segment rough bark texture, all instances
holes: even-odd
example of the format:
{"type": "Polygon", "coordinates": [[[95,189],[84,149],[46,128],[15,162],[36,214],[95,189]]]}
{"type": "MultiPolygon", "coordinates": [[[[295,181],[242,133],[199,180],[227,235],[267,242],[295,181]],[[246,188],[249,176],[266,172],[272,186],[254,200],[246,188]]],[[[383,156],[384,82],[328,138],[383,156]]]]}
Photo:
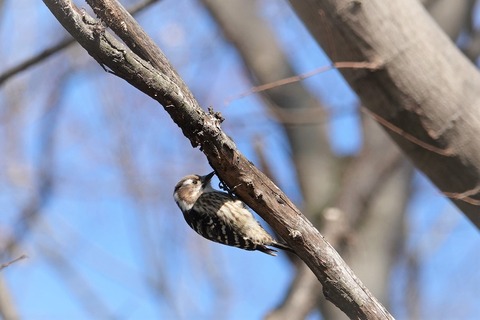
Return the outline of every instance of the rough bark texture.
{"type": "MultiPolygon", "coordinates": [[[[305,215],[312,219],[317,219],[331,198],[337,184],[338,178],[336,169],[338,165],[330,151],[326,130],[327,116],[320,102],[305,88],[301,82],[295,82],[288,85],[278,87],[262,92],[261,96],[265,99],[270,111],[284,128],[291,147],[291,151],[303,197],[303,210],[305,215]]],[[[275,34],[271,31],[265,20],[259,17],[259,1],[229,0],[203,0],[206,6],[219,24],[226,38],[234,44],[252,75],[256,84],[260,85],[291,77],[296,75],[288,60],[277,43],[275,34]]]]}
{"type": "Polygon", "coordinates": [[[106,32],[103,26],[77,8],[69,1],[43,0],[59,21],[96,60],[163,105],[165,109],[195,147],[199,146],[224,182],[231,187],[235,186],[235,191],[247,204],[264,218],[296,251],[323,284],[325,296],[346,313],[352,319],[387,319],[392,318],[382,305],[372,296],[335,251],[278,187],[250,163],[236,148],[235,144],[220,128],[221,116],[212,112],[208,114],[201,109],[186,86],[173,70],[163,55],[125,12],[119,9],[117,1],[88,1],[93,9],[112,30],[120,28],[129,32],[117,32],[118,36],[141,56],[136,54],[106,32]]]}
{"type": "Polygon", "coordinates": [[[479,115],[480,103],[479,91],[480,77],[476,69],[461,53],[433,21],[423,7],[415,0],[389,2],[381,0],[362,1],[338,0],[290,0],[293,6],[313,35],[334,61],[366,61],[378,63],[380,67],[377,71],[343,70],[343,75],[359,96],[363,103],[387,129],[388,133],[420,170],[424,172],[438,188],[454,202],[476,226],[480,227],[479,201],[480,155],[480,119],[479,115]]]}
{"type": "MultiPolygon", "coordinates": [[[[324,131],[329,121],[321,108],[322,104],[303,87],[303,81],[260,92],[270,110],[285,128],[303,195],[302,210],[348,263],[355,266],[354,272],[361,272],[360,278],[382,303],[387,304],[389,300],[389,275],[390,267],[397,257],[392,252],[401,237],[401,228],[410,177],[398,149],[374,121],[368,118],[364,122],[363,151],[350,161],[338,158],[331,154],[324,131]],[[345,236],[355,239],[345,244],[345,236]],[[324,209],[332,204],[339,209],[324,209]]],[[[252,76],[254,85],[261,85],[294,76],[294,72],[283,52],[270,25],[260,14],[262,1],[226,0],[202,0],[212,14],[227,40],[235,46],[252,76]]],[[[316,308],[320,308],[325,319],[342,319],[347,317],[341,311],[322,297],[322,287],[309,269],[302,265],[297,270],[291,285],[282,302],[266,316],[269,320],[304,319],[316,308]]]]}

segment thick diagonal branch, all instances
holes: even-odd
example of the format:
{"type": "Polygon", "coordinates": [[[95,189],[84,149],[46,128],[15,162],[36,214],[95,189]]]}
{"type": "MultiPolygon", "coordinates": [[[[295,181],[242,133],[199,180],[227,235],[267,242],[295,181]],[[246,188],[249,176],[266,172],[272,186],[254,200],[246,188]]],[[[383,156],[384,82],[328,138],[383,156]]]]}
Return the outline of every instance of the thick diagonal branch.
{"type": "Polygon", "coordinates": [[[207,113],[200,107],[189,90],[170,65],[158,48],[150,47],[153,42],[135,38],[139,34],[146,35],[138,30],[138,25],[123,12],[116,1],[90,1],[91,5],[112,30],[120,24],[124,30],[128,30],[129,34],[116,34],[131,46],[143,46],[141,50],[134,49],[150,60],[147,62],[105,31],[105,27],[66,0],[43,0],[47,6],[61,23],[96,60],[140,90],[162,104],[173,120],[182,130],[194,147],[199,146],[224,182],[231,187],[235,187],[236,194],[269,223],[275,231],[291,245],[323,284],[326,297],[346,313],[350,318],[369,319],[387,319],[392,317],[362,284],[336,252],[279,188],[274,184],[238,151],[234,143],[220,128],[221,116],[213,112],[207,113]]]}

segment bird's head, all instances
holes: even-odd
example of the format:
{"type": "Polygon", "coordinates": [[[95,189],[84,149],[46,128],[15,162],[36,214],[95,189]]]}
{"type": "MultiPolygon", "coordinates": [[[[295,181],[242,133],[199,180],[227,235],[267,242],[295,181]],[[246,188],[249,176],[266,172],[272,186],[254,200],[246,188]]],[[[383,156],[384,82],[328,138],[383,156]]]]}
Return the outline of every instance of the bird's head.
{"type": "Polygon", "coordinates": [[[210,181],[213,176],[216,172],[212,172],[208,174],[203,176],[197,175],[188,175],[183,178],[176,184],[173,195],[176,202],[182,211],[189,211],[193,206],[197,200],[200,195],[205,192],[213,191],[214,190],[211,186],[210,181]]]}

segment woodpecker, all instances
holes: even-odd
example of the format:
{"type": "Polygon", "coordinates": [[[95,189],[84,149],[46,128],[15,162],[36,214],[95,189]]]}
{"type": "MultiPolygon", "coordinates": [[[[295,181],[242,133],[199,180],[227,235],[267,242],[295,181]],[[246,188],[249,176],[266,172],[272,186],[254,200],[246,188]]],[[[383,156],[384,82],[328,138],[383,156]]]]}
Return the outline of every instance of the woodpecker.
{"type": "Polygon", "coordinates": [[[270,255],[275,256],[277,251],[266,246],[270,246],[292,252],[294,251],[287,245],[276,241],[259,223],[253,216],[244,203],[227,193],[216,190],[212,188],[210,181],[215,172],[212,172],[204,176],[196,175],[189,175],[184,177],[176,184],[173,195],[175,200],[183,215],[188,225],[201,236],[209,240],[226,245],[252,251],[257,250],[270,255]]]}

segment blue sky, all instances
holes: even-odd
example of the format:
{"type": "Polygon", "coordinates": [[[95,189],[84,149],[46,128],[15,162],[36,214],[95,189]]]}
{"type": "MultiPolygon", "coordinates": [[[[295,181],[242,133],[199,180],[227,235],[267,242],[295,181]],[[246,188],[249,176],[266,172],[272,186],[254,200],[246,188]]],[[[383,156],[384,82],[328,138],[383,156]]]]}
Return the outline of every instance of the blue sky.
{"type": "MultiPolygon", "coordinates": [[[[32,195],[37,165],[45,156],[39,144],[39,133],[52,97],[56,97],[61,112],[55,131],[53,158],[54,194],[46,206],[42,207],[37,222],[22,243],[18,252],[30,257],[1,271],[23,319],[85,319],[89,318],[160,319],[259,319],[280,302],[293,276],[291,265],[283,254],[276,258],[259,253],[247,252],[206,242],[188,228],[172,198],[173,185],[183,176],[192,172],[207,173],[210,169],[203,155],[194,149],[159,105],[117,77],[106,73],[82,50],[72,48],[21,74],[0,88],[0,129],[5,136],[12,131],[16,132],[13,151],[9,140],[0,141],[0,152],[16,163],[0,170],[0,241],[13,232],[12,227],[20,209],[32,195]],[[119,159],[123,151],[134,155],[130,179],[123,176],[119,159]],[[15,107],[15,116],[6,116],[15,107]],[[61,88],[61,93],[55,92],[54,86],[61,88]]],[[[236,52],[222,37],[215,24],[198,2],[191,0],[164,0],[138,16],[138,20],[172,62],[204,107],[212,105],[226,117],[224,128],[244,154],[255,163],[257,159],[251,142],[261,136],[280,186],[297,204],[301,199],[283,131],[265,112],[258,97],[253,95],[224,104],[226,100],[247,91],[252,86],[236,52]]],[[[471,302],[480,294],[480,278],[476,272],[480,263],[478,232],[421,174],[417,174],[412,185],[412,198],[408,207],[408,250],[421,252],[421,269],[419,273],[423,311],[426,319],[445,319],[464,314],[463,319],[472,319],[480,317],[480,306],[471,302]],[[432,225],[438,225],[441,232],[432,234],[432,225]],[[463,304],[469,306],[460,313],[463,304]]],[[[0,72],[62,39],[65,33],[41,1],[7,1],[0,24],[0,51],[3,61],[0,72]]],[[[328,127],[333,149],[338,156],[356,155],[362,144],[355,97],[337,71],[330,71],[305,80],[307,87],[330,107],[331,117],[328,127]]],[[[329,64],[327,58],[284,3],[277,1],[263,1],[261,12],[272,25],[285,51],[299,74],[329,64]]],[[[402,308],[405,265],[400,262],[392,279],[393,312],[400,320],[406,316],[402,308]]]]}

